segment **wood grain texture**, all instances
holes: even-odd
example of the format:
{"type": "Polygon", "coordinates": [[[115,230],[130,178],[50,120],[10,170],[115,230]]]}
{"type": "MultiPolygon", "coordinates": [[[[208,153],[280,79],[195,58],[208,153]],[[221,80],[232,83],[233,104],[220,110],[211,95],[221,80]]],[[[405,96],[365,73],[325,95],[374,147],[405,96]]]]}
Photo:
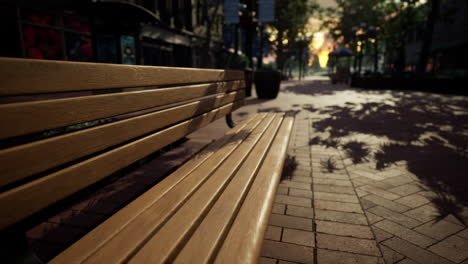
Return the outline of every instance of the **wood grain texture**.
{"type": "Polygon", "coordinates": [[[215,263],[257,263],[260,254],[261,246],[263,240],[275,194],[281,175],[283,164],[286,157],[286,150],[288,145],[293,123],[293,117],[286,117],[264,162],[261,167],[255,180],[228,234],[215,259],[215,263]]]}
{"type": "MultiPolygon", "coordinates": [[[[250,133],[243,132],[236,135],[210,158],[195,170],[181,182],[175,186],[172,190],[147,209],[130,223],[114,237],[110,240],[100,249],[87,259],[85,263],[100,263],[104,262],[113,263],[117,263],[125,261],[144,243],[147,238],[164,224],[191,195],[195,191],[205,182],[218,167],[222,165],[225,160],[230,159],[230,154],[237,149],[238,146],[242,144],[244,140],[250,133]]],[[[257,127],[252,127],[247,131],[252,131],[266,121],[262,120],[260,124],[253,124],[257,127]]]]}
{"type": "Polygon", "coordinates": [[[132,139],[196,116],[234,101],[236,106],[239,105],[238,99],[244,96],[244,91],[238,91],[223,95],[207,98],[187,104],[107,124],[100,126],[78,131],[63,135],[18,146],[6,149],[0,150],[0,187],[54,167],[74,160],[132,139]],[[23,165],[28,163],[28,167],[23,165]]]}
{"type": "Polygon", "coordinates": [[[196,130],[225,115],[233,110],[233,104],[231,103],[202,115],[148,136],[142,138],[74,165],[11,190],[5,192],[0,194],[0,208],[2,208],[2,213],[0,217],[0,229],[4,228],[86,187],[118,170],[138,160],[196,130]]]}
{"type": "MultiPolygon", "coordinates": [[[[165,195],[184,179],[208,160],[213,158],[213,155],[227,143],[232,142],[233,137],[240,132],[243,133],[265,118],[265,113],[248,116],[250,117],[246,120],[227,132],[225,136],[209,145],[201,152],[182,166],[169,176],[146,192],[93,230],[53,259],[50,263],[54,264],[69,263],[82,263],[91,255],[127,226],[131,222],[158,200],[165,195]]],[[[220,158],[219,154],[216,158],[220,158]]]]}
{"type": "Polygon", "coordinates": [[[124,65],[114,64],[92,63],[26,59],[10,58],[0,58],[0,95],[15,95],[73,91],[94,90],[116,88],[129,88],[147,86],[169,85],[195,83],[235,80],[245,79],[243,71],[218,70],[147,66],[124,65]]]}
{"type": "Polygon", "coordinates": [[[8,138],[65,126],[99,119],[156,107],[177,103],[210,95],[238,90],[245,87],[244,81],[226,82],[195,85],[130,92],[77,97],[61,99],[5,104],[0,104],[0,139],[8,138]]]}
{"type": "Polygon", "coordinates": [[[230,183],[239,168],[245,168],[245,160],[249,166],[251,162],[246,160],[269,127],[275,116],[271,114],[262,124],[245,139],[242,143],[229,157],[177,211],[155,234],[151,236],[147,242],[141,247],[135,255],[131,257],[129,263],[173,263],[173,258],[177,253],[178,249],[190,235],[204,215],[210,210],[211,206],[224,191],[226,186],[230,183]]]}
{"type": "Polygon", "coordinates": [[[276,115],[274,120],[252,152],[248,156],[245,162],[242,166],[236,173],[232,180],[213,206],[194,231],[188,240],[183,246],[182,250],[178,253],[173,263],[211,263],[219,245],[221,245],[228,230],[243,200],[248,192],[255,177],[264,159],[282,121],[282,116],[276,115]]]}

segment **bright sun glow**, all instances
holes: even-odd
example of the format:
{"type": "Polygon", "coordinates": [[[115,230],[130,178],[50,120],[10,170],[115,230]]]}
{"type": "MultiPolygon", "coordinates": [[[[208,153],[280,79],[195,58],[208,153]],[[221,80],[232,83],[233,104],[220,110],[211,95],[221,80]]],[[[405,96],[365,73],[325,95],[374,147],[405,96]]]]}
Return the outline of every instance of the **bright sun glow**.
{"type": "Polygon", "coordinates": [[[319,62],[320,67],[323,68],[327,67],[328,60],[329,58],[328,53],[329,55],[329,51],[325,50],[321,50],[317,55],[319,62]]]}

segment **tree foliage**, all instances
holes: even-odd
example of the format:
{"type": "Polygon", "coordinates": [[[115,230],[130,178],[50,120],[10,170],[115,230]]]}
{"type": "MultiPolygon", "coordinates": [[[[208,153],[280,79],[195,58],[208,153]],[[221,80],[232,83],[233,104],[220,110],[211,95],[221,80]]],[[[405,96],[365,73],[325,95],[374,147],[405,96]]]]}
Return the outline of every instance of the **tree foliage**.
{"type": "Polygon", "coordinates": [[[386,50],[397,53],[399,64],[404,65],[404,50],[407,38],[410,33],[424,30],[424,23],[427,12],[426,7],[421,0],[337,0],[338,8],[332,9],[322,10],[322,16],[326,16],[329,18],[324,20],[323,26],[329,28],[332,35],[340,44],[344,45],[355,46],[357,41],[356,36],[356,30],[362,23],[368,26],[372,25],[380,30],[375,33],[380,42],[385,43],[386,50]]]}
{"type": "Polygon", "coordinates": [[[318,6],[315,1],[305,0],[276,0],[275,13],[275,22],[271,24],[277,31],[277,37],[275,42],[273,43],[276,48],[278,69],[282,70],[287,58],[296,45],[296,39],[300,33],[304,33],[305,26],[308,23],[309,17],[313,15],[314,11],[318,11],[318,6]]]}

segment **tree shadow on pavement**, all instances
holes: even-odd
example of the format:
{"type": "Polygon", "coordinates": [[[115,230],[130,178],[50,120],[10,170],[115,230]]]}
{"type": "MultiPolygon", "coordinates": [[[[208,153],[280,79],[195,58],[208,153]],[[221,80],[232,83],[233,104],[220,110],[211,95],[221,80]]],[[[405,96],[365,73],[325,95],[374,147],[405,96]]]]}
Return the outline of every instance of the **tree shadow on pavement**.
{"type": "Polygon", "coordinates": [[[316,81],[305,81],[304,83],[300,83],[292,85],[286,85],[282,88],[282,92],[287,93],[292,93],[302,95],[332,95],[340,91],[344,91],[350,88],[345,86],[339,85],[330,85],[330,81],[328,80],[319,81],[315,80],[316,81]]]}
{"type": "Polygon", "coordinates": [[[284,163],[283,170],[281,177],[281,181],[285,180],[289,180],[291,179],[294,172],[297,168],[298,164],[295,157],[290,155],[287,155],[287,156],[284,163]]]}
{"type": "Polygon", "coordinates": [[[410,93],[392,92],[391,98],[383,103],[366,102],[359,104],[346,104],[342,106],[329,106],[319,112],[323,117],[314,122],[312,126],[320,136],[310,140],[309,145],[315,145],[330,146],[330,142],[341,141],[340,145],[355,164],[363,162],[372,157],[376,164],[376,169],[381,170],[398,162],[404,161],[407,165],[407,170],[415,175],[437,195],[431,198],[432,203],[438,208],[439,219],[452,214],[466,224],[466,216],[461,215],[464,206],[468,206],[468,149],[468,100],[464,98],[421,93],[410,93]],[[373,150],[373,157],[370,148],[364,143],[351,138],[356,135],[363,135],[385,139],[386,143],[378,145],[373,150]]]}
{"type": "Polygon", "coordinates": [[[343,144],[343,148],[347,156],[352,160],[353,164],[358,164],[363,162],[368,161],[368,157],[370,154],[370,149],[368,148],[366,143],[357,141],[358,140],[353,140],[343,144]]]}

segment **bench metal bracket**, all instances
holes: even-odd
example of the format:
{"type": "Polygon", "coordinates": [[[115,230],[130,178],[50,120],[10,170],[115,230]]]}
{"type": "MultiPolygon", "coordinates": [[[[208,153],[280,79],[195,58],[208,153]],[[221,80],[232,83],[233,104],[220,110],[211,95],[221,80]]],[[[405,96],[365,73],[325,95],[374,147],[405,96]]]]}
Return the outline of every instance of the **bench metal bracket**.
{"type": "Polygon", "coordinates": [[[231,128],[234,128],[236,124],[235,123],[232,118],[232,113],[230,113],[225,116],[225,117],[227,125],[231,128]]]}

